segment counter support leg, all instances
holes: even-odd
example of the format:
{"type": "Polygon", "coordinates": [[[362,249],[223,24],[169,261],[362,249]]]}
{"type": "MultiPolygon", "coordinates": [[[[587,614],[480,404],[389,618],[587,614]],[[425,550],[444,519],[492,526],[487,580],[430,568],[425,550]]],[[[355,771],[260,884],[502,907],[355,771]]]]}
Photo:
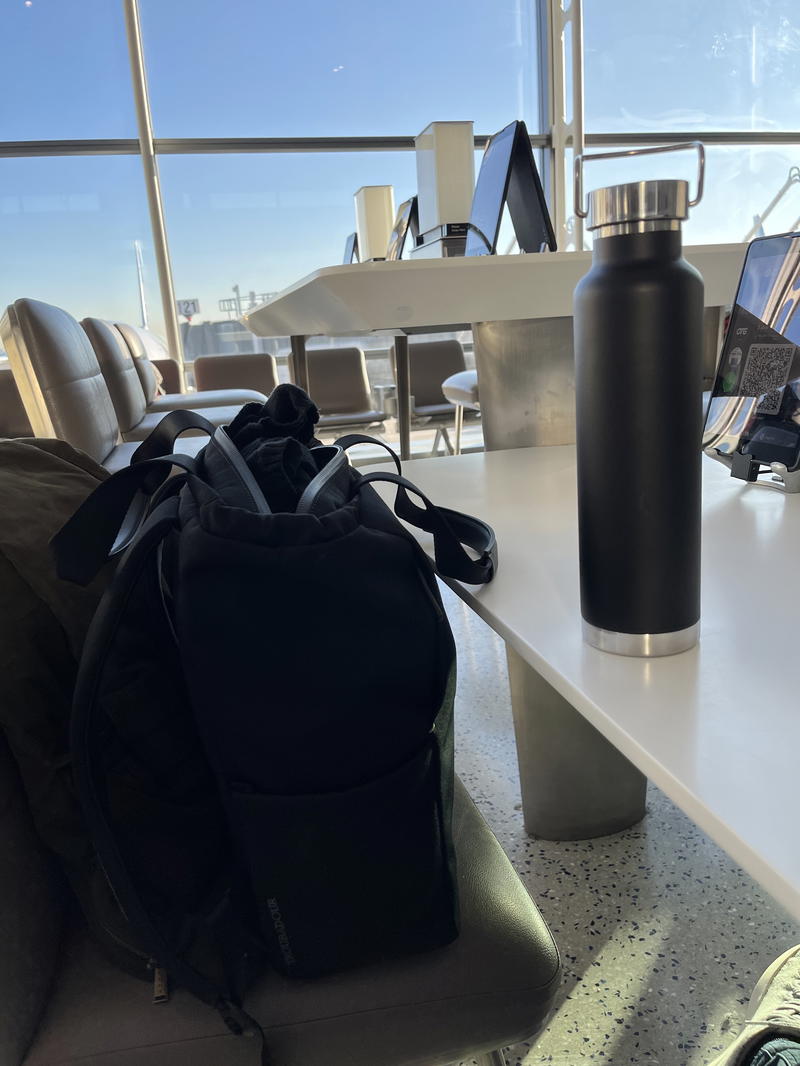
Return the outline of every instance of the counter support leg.
{"type": "Polygon", "coordinates": [[[292,375],[294,383],[308,393],[309,391],[307,357],[305,343],[305,337],[301,335],[295,335],[290,337],[291,353],[291,363],[292,375]]]}
{"type": "Polygon", "coordinates": [[[506,645],[525,825],[528,834],[548,840],[585,839],[618,832],[640,821],[645,813],[646,777],[618,751],[511,647],[506,645]]]}
{"type": "Polygon", "coordinates": [[[410,366],[408,350],[408,339],[405,335],[395,336],[394,344],[395,360],[395,369],[397,389],[397,417],[401,460],[411,459],[410,432],[410,366]]]}

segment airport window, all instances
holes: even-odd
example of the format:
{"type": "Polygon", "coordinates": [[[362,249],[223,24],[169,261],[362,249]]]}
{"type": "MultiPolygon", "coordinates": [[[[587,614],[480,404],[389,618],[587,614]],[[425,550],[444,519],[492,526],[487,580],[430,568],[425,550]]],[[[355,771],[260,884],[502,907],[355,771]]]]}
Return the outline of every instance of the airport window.
{"type": "Polygon", "coordinates": [[[0,140],[19,141],[136,137],[136,126],[122,4],[105,0],[84,0],[78,5],[68,0],[18,0],[4,4],[0,16],[0,31],[3,41],[3,92],[0,107],[0,140]]]}
{"type": "Polygon", "coordinates": [[[524,118],[534,132],[538,128],[536,4],[523,0],[501,5],[478,0],[409,0],[404,4],[375,6],[374,0],[343,0],[334,4],[300,0],[291,4],[231,3],[221,6],[212,0],[164,3],[154,0],[140,0],[144,43],[155,132],[158,137],[228,137],[413,136],[435,119],[472,119],[477,133],[491,133],[514,118],[524,118]]]}
{"type": "MultiPolygon", "coordinates": [[[[685,244],[705,244],[737,242],[758,234],[752,231],[776,233],[800,228],[800,174],[787,186],[785,194],[763,222],[760,217],[800,162],[800,147],[796,144],[746,144],[706,145],[706,190],[701,203],[690,211],[689,219],[683,224],[683,239],[685,244]]],[[[653,178],[684,178],[689,182],[691,196],[696,188],[697,158],[692,151],[672,154],[634,157],[590,163],[586,170],[586,188],[593,188],[653,178]]],[[[602,151],[611,151],[629,146],[604,144],[602,151]]],[[[585,243],[590,246],[591,234],[586,230],[585,243]]],[[[572,196],[570,172],[569,204],[572,196]]],[[[654,138],[653,144],[663,143],[654,138]]]]}
{"type": "MultiPolygon", "coordinates": [[[[151,326],[163,329],[162,298],[199,298],[203,315],[217,316],[221,302],[277,291],[310,271],[340,261],[346,236],[354,227],[352,194],[363,184],[393,184],[396,203],[415,190],[413,136],[434,119],[471,119],[477,137],[490,135],[513,118],[526,119],[548,187],[556,152],[568,163],[560,210],[572,214],[571,146],[551,133],[543,105],[556,85],[549,84],[547,14],[571,8],[569,0],[518,0],[499,6],[479,0],[413,0],[375,16],[369,0],[344,0],[336,5],[303,0],[289,6],[237,0],[221,7],[211,0],[137,0],[175,292],[158,278],[139,147],[125,13],[136,9],[136,0],[86,0],[79,6],[54,0],[14,0],[0,19],[5,38],[15,42],[5,56],[6,93],[0,119],[0,205],[8,254],[2,273],[4,300],[30,294],[80,311],[139,320],[143,292],[151,326]]],[[[582,49],[585,151],[657,143],[684,135],[706,140],[707,194],[684,228],[687,243],[740,241],[749,235],[800,226],[800,134],[795,130],[800,88],[796,72],[800,25],[793,0],[725,0],[711,7],[679,0],[665,7],[654,0],[583,1],[582,49]]],[[[587,187],[653,176],[694,177],[694,159],[688,154],[592,165],[587,187]]],[[[572,110],[571,86],[565,83],[566,109],[572,110]]],[[[510,250],[510,235],[504,231],[500,250],[510,250]]]]}
{"type": "Polygon", "coordinates": [[[712,5],[680,0],[665,4],[656,0],[617,0],[612,6],[599,0],[585,0],[583,17],[585,124],[587,133],[624,133],[716,130],[745,131],[776,131],[796,129],[800,92],[797,76],[797,54],[800,47],[800,21],[795,0],[720,0],[712,5]]]}
{"type": "Polygon", "coordinates": [[[355,229],[353,193],[361,185],[394,185],[396,202],[414,194],[416,181],[415,158],[412,152],[270,153],[164,156],[159,162],[177,298],[198,298],[201,319],[220,317],[220,303],[234,299],[236,285],[247,302],[251,291],[261,294],[279,291],[314,270],[342,262],[346,236],[355,229]]]}
{"type": "Polygon", "coordinates": [[[76,317],[95,316],[139,322],[141,317],[140,278],[151,325],[161,333],[163,323],[140,160],[137,156],[68,156],[0,159],[0,218],[4,252],[0,269],[0,306],[4,307],[24,295],[66,308],[76,317]]]}

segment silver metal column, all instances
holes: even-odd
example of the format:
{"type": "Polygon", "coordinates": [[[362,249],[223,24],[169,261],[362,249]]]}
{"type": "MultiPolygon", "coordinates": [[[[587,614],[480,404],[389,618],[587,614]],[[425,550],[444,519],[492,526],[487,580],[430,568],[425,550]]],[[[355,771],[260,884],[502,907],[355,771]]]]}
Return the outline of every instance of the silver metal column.
{"type": "Polygon", "coordinates": [[[410,430],[410,409],[411,405],[410,368],[408,349],[408,338],[404,335],[399,335],[394,338],[395,370],[397,389],[397,417],[401,460],[411,459],[410,430]]]}
{"type": "Polygon", "coordinates": [[[141,156],[148,202],[168,348],[178,364],[181,389],[185,391],[185,375],[182,343],[177,312],[157,165],[154,148],[152,124],[143,54],[138,0],[123,0],[141,156]]]}
{"type": "Polygon", "coordinates": [[[618,832],[640,821],[645,813],[646,777],[507,644],[507,654],[525,826],[530,835],[550,840],[586,839],[618,832]]]}
{"type": "MultiPolygon", "coordinates": [[[[547,319],[472,323],[476,367],[478,375],[484,439],[487,450],[532,446],[575,443],[573,322],[571,317],[547,319]]],[[[724,308],[707,307],[704,312],[704,387],[708,387],[713,378],[721,342],[724,308]]]]}
{"type": "Polygon", "coordinates": [[[494,450],[539,445],[555,445],[575,443],[574,376],[572,318],[551,319],[472,323],[473,342],[479,385],[482,424],[486,450],[494,450]]]}
{"type": "Polygon", "coordinates": [[[305,337],[300,335],[294,335],[290,337],[291,353],[291,361],[292,375],[294,383],[305,391],[310,394],[309,386],[307,356],[305,344],[305,337]]]}

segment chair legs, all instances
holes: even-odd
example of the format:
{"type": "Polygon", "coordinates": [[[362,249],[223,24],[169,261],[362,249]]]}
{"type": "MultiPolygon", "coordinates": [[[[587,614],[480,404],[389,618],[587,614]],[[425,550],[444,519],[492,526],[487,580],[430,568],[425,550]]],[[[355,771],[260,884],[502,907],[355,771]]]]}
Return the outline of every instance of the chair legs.
{"type": "Polygon", "coordinates": [[[454,436],[454,455],[461,455],[461,447],[464,413],[464,408],[462,404],[455,404],[455,411],[454,436]]]}
{"type": "Polygon", "coordinates": [[[446,455],[450,455],[457,454],[454,450],[453,446],[450,441],[449,435],[445,426],[437,427],[432,449],[429,458],[438,455],[439,443],[442,442],[444,446],[446,455]]]}

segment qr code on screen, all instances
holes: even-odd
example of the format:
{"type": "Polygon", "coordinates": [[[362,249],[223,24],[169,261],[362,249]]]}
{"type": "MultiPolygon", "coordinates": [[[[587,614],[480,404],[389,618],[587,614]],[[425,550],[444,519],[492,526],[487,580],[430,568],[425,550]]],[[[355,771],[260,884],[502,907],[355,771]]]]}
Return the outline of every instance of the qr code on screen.
{"type": "Polygon", "coordinates": [[[762,396],[757,408],[758,413],[767,414],[777,414],[780,407],[781,393],[788,379],[796,347],[791,344],[752,344],[749,349],[743,371],[738,393],[743,396],[762,396]]]}

